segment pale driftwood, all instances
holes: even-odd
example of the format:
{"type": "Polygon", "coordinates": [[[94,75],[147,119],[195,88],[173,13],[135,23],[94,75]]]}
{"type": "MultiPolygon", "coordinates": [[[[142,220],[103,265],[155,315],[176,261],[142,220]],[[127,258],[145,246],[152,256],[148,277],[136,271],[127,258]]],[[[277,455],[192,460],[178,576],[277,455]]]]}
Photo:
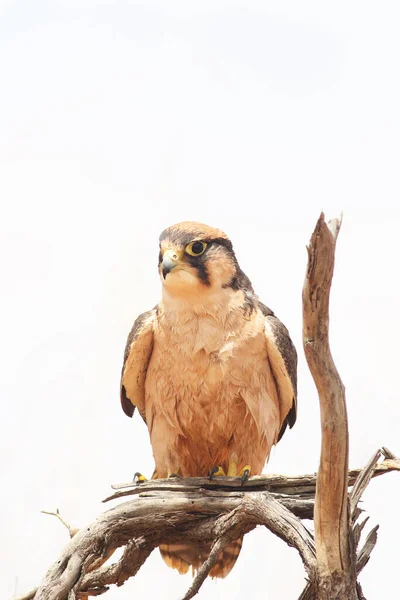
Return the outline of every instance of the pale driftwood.
{"type": "MultiPolygon", "coordinates": [[[[150,480],[140,484],[129,482],[112,485],[112,489],[119,490],[102,501],[106,502],[130,495],[141,495],[146,492],[167,492],[171,491],[190,492],[196,492],[200,489],[210,491],[230,491],[234,492],[253,491],[266,491],[271,493],[306,498],[314,498],[317,477],[316,473],[294,476],[288,476],[277,474],[268,474],[251,477],[243,486],[235,477],[220,477],[211,481],[207,478],[164,479],[150,480]]],[[[400,459],[396,459],[392,453],[389,454],[394,457],[376,464],[372,470],[372,478],[376,477],[391,471],[400,471],[400,459]]],[[[366,467],[349,470],[348,476],[348,486],[353,486],[360,474],[364,472],[366,467]]],[[[386,455],[387,449],[382,448],[373,455],[386,455]]]]}
{"type": "Polygon", "coordinates": [[[357,599],[355,562],[350,544],[347,489],[348,483],[348,428],[345,395],[345,389],[334,363],[329,346],[329,299],[334,267],[336,241],[340,230],[341,220],[334,219],[327,224],[322,213],[311,238],[308,248],[308,265],[303,290],[303,345],[308,365],[318,391],[321,417],[321,448],[320,463],[317,477],[314,520],[318,570],[317,583],[317,597],[325,600],[346,599],[350,600],[357,599]]]}
{"type": "Polygon", "coordinates": [[[356,566],[357,570],[357,576],[365,566],[369,560],[372,551],[377,541],[377,532],[379,528],[379,525],[376,525],[369,533],[363,547],[359,552],[357,556],[357,562],[356,566]]]}
{"type": "Polygon", "coordinates": [[[200,569],[192,585],[183,600],[188,600],[196,594],[216,561],[219,553],[225,546],[253,528],[255,524],[263,524],[279,537],[298,550],[308,573],[312,574],[315,569],[315,548],[312,536],[302,524],[300,520],[283,507],[282,503],[273,498],[272,494],[263,493],[243,495],[242,505],[238,507],[236,516],[234,511],[221,519],[237,521],[240,515],[243,523],[240,528],[237,524],[227,530],[225,524],[222,525],[221,532],[213,546],[209,558],[200,569]]]}
{"type": "Polygon", "coordinates": [[[194,579],[192,584],[182,600],[190,600],[198,593],[200,588],[209,574],[211,570],[217,561],[219,553],[232,541],[229,536],[223,535],[218,538],[214,542],[207,560],[201,565],[194,579]]]}
{"type": "Polygon", "coordinates": [[[62,517],[59,512],[59,509],[56,509],[56,511],[46,511],[42,510],[41,513],[46,515],[55,516],[67,529],[69,533],[71,539],[80,530],[71,527],[62,517]]]}
{"type": "MultiPolygon", "coordinates": [[[[315,571],[315,549],[312,537],[299,518],[289,511],[282,502],[266,492],[246,492],[233,496],[204,496],[201,492],[184,497],[173,491],[158,497],[138,498],[120,505],[106,512],[93,524],[77,533],[66,547],[56,563],[51,567],[36,593],[35,600],[64,600],[68,594],[83,595],[88,594],[99,595],[105,592],[110,584],[122,585],[126,579],[134,575],[154,548],[162,543],[185,539],[203,544],[221,540],[215,548],[236,539],[260,524],[264,525],[292,546],[298,550],[310,575],[315,571]],[[102,567],[93,572],[87,573],[94,562],[107,556],[118,547],[126,545],[125,554],[116,565],[102,567]]],[[[199,587],[207,573],[212,567],[213,555],[194,584],[199,587]]]]}
{"type": "MultiPolygon", "coordinates": [[[[80,531],[67,526],[75,534],[56,563],[49,571],[40,586],[17,600],[50,599],[83,598],[89,595],[103,595],[111,585],[122,585],[126,580],[135,575],[155,547],[161,543],[182,539],[200,542],[222,540],[218,547],[252,529],[258,524],[262,524],[298,550],[303,560],[310,583],[301,596],[301,600],[315,600],[316,572],[315,546],[312,536],[299,519],[313,519],[314,499],[303,497],[303,487],[310,494],[309,487],[315,476],[309,475],[286,478],[289,485],[285,486],[285,476],[269,475],[251,478],[245,487],[238,486],[234,481],[227,490],[225,481],[212,482],[213,489],[205,489],[201,486],[209,480],[185,479],[149,481],[128,491],[140,494],[134,499],[119,505],[106,512],[88,527],[80,531]],[[261,484],[263,479],[276,482],[291,493],[277,493],[253,490],[261,484]],[[119,561],[108,566],[101,564],[120,546],[125,546],[123,555],[119,561]]],[[[374,466],[369,460],[368,469],[375,469],[374,474],[381,474],[400,469],[400,459],[389,459],[374,466]]],[[[185,598],[192,597],[198,590],[212,566],[213,555],[210,560],[199,572],[185,598]]],[[[357,569],[358,573],[366,563],[373,546],[373,536],[368,538],[359,554],[357,569]]],[[[349,485],[356,484],[356,474],[365,481],[365,468],[352,470],[349,485]]],[[[354,542],[356,548],[365,521],[354,528],[354,542]]],[[[66,524],[57,511],[53,514],[66,524]]],[[[379,451],[373,456],[379,456],[379,451]]]]}
{"type": "Polygon", "coordinates": [[[349,504],[350,518],[352,521],[356,521],[356,512],[358,503],[362,495],[369,483],[372,477],[379,460],[383,453],[382,450],[377,450],[364,468],[360,473],[356,480],[352,490],[349,496],[349,504]]]}
{"type": "Polygon", "coordinates": [[[382,453],[385,457],[387,459],[396,459],[396,457],[388,448],[384,447],[382,447],[382,453]]]}
{"type": "Polygon", "coordinates": [[[134,499],[117,506],[102,515],[90,526],[75,533],[57,513],[53,513],[75,534],[57,561],[49,570],[38,588],[18,600],[70,600],[102,595],[112,584],[119,586],[136,574],[154,548],[163,543],[172,543],[178,540],[206,544],[212,548],[209,558],[199,570],[184,600],[188,600],[197,593],[223,547],[260,524],[297,549],[304,563],[308,582],[299,600],[366,600],[355,578],[367,563],[377,538],[377,526],[369,533],[363,546],[357,553],[361,533],[368,519],[356,523],[361,511],[357,503],[372,477],[400,469],[400,460],[386,448],[376,452],[365,467],[348,472],[348,435],[344,387],[336,370],[330,353],[328,336],[329,314],[329,292],[332,278],[336,239],[340,229],[340,221],[334,220],[327,225],[321,214],[308,247],[309,260],[303,294],[303,328],[305,353],[318,390],[321,409],[322,449],[318,475],[293,476],[269,475],[250,478],[242,488],[234,478],[221,478],[212,482],[200,478],[150,481],[132,488],[132,483],[113,486],[117,491],[104,501],[114,500],[127,495],[139,495],[134,499]],[[103,563],[122,545],[125,551],[117,563],[109,565],[103,563]],[[315,517],[316,539],[300,521],[315,517]],[[386,460],[377,463],[382,454],[386,460]]]}

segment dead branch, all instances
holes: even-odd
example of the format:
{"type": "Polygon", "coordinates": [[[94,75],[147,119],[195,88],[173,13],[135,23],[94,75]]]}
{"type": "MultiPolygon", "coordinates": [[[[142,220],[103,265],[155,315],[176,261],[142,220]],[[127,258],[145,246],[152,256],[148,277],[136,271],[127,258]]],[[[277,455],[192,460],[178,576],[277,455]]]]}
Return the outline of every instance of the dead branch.
{"type": "Polygon", "coordinates": [[[364,545],[360,551],[357,556],[357,573],[358,575],[365,566],[369,560],[371,552],[375,546],[377,539],[377,532],[380,525],[376,525],[371,531],[368,535],[364,545]]]}
{"type": "MultiPolygon", "coordinates": [[[[246,533],[259,524],[264,525],[299,551],[308,572],[314,572],[315,551],[312,537],[300,520],[281,502],[266,492],[250,493],[245,492],[235,496],[203,496],[201,492],[184,497],[174,492],[157,497],[145,497],[126,502],[106,512],[93,524],[77,533],[64,550],[59,559],[50,569],[36,592],[35,600],[64,600],[71,590],[80,597],[84,595],[99,595],[105,592],[110,584],[122,585],[126,579],[134,575],[154,548],[163,543],[185,539],[203,544],[221,540],[221,544],[228,543],[246,533]],[[93,563],[124,544],[128,548],[117,565],[105,566],[87,575],[88,570],[93,563]]],[[[197,582],[200,586],[208,568],[212,567],[213,555],[199,576],[197,582]]]]}
{"type": "Polygon", "coordinates": [[[42,510],[41,513],[47,515],[54,516],[59,519],[60,522],[68,529],[69,533],[71,539],[79,530],[77,529],[72,528],[61,516],[59,512],[59,509],[56,509],[56,512],[50,511],[46,511],[42,510]]]}
{"type": "MultiPolygon", "coordinates": [[[[183,493],[188,492],[197,492],[201,489],[205,493],[213,491],[228,491],[240,493],[244,491],[266,491],[278,496],[293,496],[295,501],[301,498],[313,498],[315,493],[317,473],[294,476],[290,476],[271,474],[250,477],[243,486],[235,477],[220,477],[211,481],[207,478],[164,479],[148,480],[139,485],[134,482],[115,484],[110,487],[118,491],[102,500],[106,502],[130,495],[142,495],[146,492],[163,492],[178,491],[183,493]]],[[[400,459],[396,459],[392,453],[393,457],[376,464],[372,470],[372,479],[388,472],[400,470],[400,459]]],[[[364,471],[366,467],[349,470],[348,476],[348,486],[353,486],[360,474],[364,471]]],[[[386,456],[384,447],[376,452],[374,456],[379,453],[386,456]]]]}
{"type": "Polygon", "coordinates": [[[380,449],[376,451],[362,471],[361,471],[354,484],[352,491],[349,496],[349,500],[350,504],[349,508],[350,512],[350,517],[352,521],[355,521],[355,515],[357,506],[360,499],[362,495],[369,483],[372,477],[377,464],[379,459],[383,453],[380,449]]]}
{"type": "Polygon", "coordinates": [[[213,545],[211,551],[207,560],[203,564],[198,571],[191,586],[185,595],[183,600],[189,600],[195,596],[199,591],[200,588],[209,574],[212,568],[215,564],[218,558],[219,553],[228,545],[231,540],[228,537],[224,536],[216,540],[213,545]]]}
{"type": "Polygon", "coordinates": [[[300,553],[307,575],[307,584],[299,600],[366,600],[355,578],[367,563],[377,539],[377,526],[369,533],[363,546],[357,553],[361,533],[368,520],[357,523],[361,510],[358,506],[362,494],[373,477],[400,469],[400,460],[386,448],[377,451],[364,468],[348,472],[348,431],[344,388],[334,364],[329,347],[329,296],[333,273],[336,240],[340,229],[340,219],[326,224],[322,213],[318,221],[308,248],[308,265],[303,292],[303,342],[308,364],[318,390],[321,412],[322,448],[318,474],[295,476],[267,475],[250,478],[244,486],[239,485],[236,478],[219,478],[213,482],[203,478],[175,479],[149,481],[138,485],[131,483],[112,486],[117,491],[103,502],[131,495],[136,497],[105,512],[92,524],[81,530],[73,530],[57,513],[45,513],[55,515],[68,529],[72,538],[56,562],[50,568],[38,588],[18,600],[70,600],[102,595],[113,585],[122,586],[126,580],[135,575],[154,549],[161,544],[187,541],[211,546],[212,550],[207,561],[202,566],[183,600],[188,600],[196,595],[224,546],[262,524],[300,553]],[[104,564],[118,547],[124,547],[122,558],[113,565],[104,564]],[[300,520],[315,518],[315,539],[300,520]],[[383,455],[385,460],[378,462],[383,455]]]}
{"type": "Polygon", "coordinates": [[[308,264],[303,291],[303,345],[308,365],[318,391],[320,405],[322,434],[320,463],[317,479],[314,520],[318,568],[318,586],[321,598],[355,598],[355,567],[349,543],[349,522],[347,504],[348,458],[348,428],[345,395],[345,389],[335,366],[330,350],[329,341],[329,298],[333,274],[336,242],[340,230],[341,220],[334,219],[327,224],[322,213],[317,223],[308,247],[308,264]]]}
{"type": "Polygon", "coordinates": [[[382,453],[385,457],[387,459],[396,459],[396,457],[388,448],[384,447],[382,447],[382,453]]]}
{"type": "MultiPolygon", "coordinates": [[[[221,540],[221,546],[251,530],[258,524],[263,525],[286,542],[298,550],[303,560],[310,582],[301,599],[315,599],[316,552],[313,537],[302,524],[300,519],[313,519],[315,482],[315,474],[288,478],[277,474],[250,478],[243,488],[229,478],[210,483],[202,478],[151,481],[138,485],[129,491],[139,496],[106,512],[88,527],[77,532],[66,547],[57,561],[50,569],[39,587],[18,600],[60,599],[65,600],[70,593],[79,598],[104,594],[111,585],[121,586],[140,569],[154,548],[163,543],[172,543],[178,539],[203,543],[221,540]],[[125,548],[121,559],[113,565],[102,565],[121,545],[125,548]],[[279,492],[267,492],[263,489],[268,485],[279,492]],[[309,497],[304,498],[304,489],[309,497]]],[[[199,572],[190,589],[190,593],[196,594],[212,566],[214,554],[199,572]]],[[[400,459],[390,459],[372,467],[376,475],[400,469],[400,459]]],[[[370,552],[371,542],[368,538],[363,550],[359,553],[358,568],[362,569],[370,552]]],[[[354,485],[356,474],[364,473],[366,469],[356,469],[350,472],[349,485],[354,485]]],[[[360,534],[364,524],[355,525],[360,534]]]]}

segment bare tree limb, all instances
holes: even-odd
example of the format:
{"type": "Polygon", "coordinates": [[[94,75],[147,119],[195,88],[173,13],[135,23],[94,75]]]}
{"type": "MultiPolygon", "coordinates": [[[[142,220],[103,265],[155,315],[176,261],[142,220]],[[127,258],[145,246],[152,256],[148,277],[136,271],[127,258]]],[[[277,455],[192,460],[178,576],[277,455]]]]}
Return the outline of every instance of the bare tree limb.
{"type": "Polygon", "coordinates": [[[197,593],[224,547],[259,525],[263,525],[299,552],[307,573],[307,584],[299,600],[365,600],[360,584],[356,582],[356,577],[367,563],[377,540],[377,526],[369,533],[361,550],[356,554],[362,531],[368,519],[355,523],[362,511],[357,504],[372,477],[400,469],[400,460],[386,448],[377,451],[364,468],[348,472],[348,436],[345,391],[329,349],[329,296],[333,273],[336,240],[340,230],[341,219],[326,223],[321,213],[308,248],[308,265],[303,291],[303,343],[308,364],[318,390],[321,412],[322,447],[318,474],[297,476],[269,475],[250,478],[243,486],[238,484],[237,478],[220,478],[214,481],[202,478],[174,479],[149,481],[138,486],[133,483],[112,486],[117,491],[103,501],[114,500],[131,494],[137,497],[107,511],[88,527],[81,530],[72,529],[57,512],[42,512],[56,516],[67,528],[72,538],[57,561],[48,571],[38,588],[16,600],[80,600],[104,594],[111,585],[122,586],[126,580],[135,575],[154,549],[161,544],[188,541],[211,548],[210,556],[201,567],[183,600],[189,600],[197,593]],[[124,548],[121,559],[114,564],[104,564],[119,546],[124,548]],[[300,520],[312,518],[315,523],[315,539],[300,520]],[[386,460],[377,463],[383,454],[386,460]]]}
{"type": "Polygon", "coordinates": [[[59,519],[62,524],[68,529],[69,533],[71,539],[79,530],[77,529],[72,528],[61,516],[59,512],[59,509],[56,509],[56,512],[42,510],[41,513],[44,514],[54,516],[59,519]]]}
{"type": "Polygon", "coordinates": [[[368,535],[364,545],[357,557],[357,575],[360,573],[367,563],[369,561],[370,555],[377,542],[377,532],[379,528],[379,525],[376,525],[371,531],[368,535]]]}
{"type": "Polygon", "coordinates": [[[349,541],[349,525],[347,501],[348,466],[348,428],[345,395],[345,389],[334,363],[329,346],[329,299],[334,267],[336,241],[340,230],[341,220],[333,220],[326,224],[323,212],[317,223],[308,247],[308,265],[303,290],[303,345],[308,365],[318,391],[321,415],[321,453],[317,481],[314,517],[318,570],[318,584],[320,597],[328,599],[341,598],[355,599],[355,572],[349,541]]]}
{"type": "MultiPolygon", "coordinates": [[[[241,493],[245,491],[267,491],[273,494],[306,498],[313,498],[315,494],[317,474],[291,476],[269,474],[250,477],[243,487],[235,477],[219,477],[210,482],[208,478],[165,479],[149,480],[138,485],[134,482],[115,484],[111,488],[119,490],[102,501],[106,502],[130,495],[142,495],[146,492],[160,492],[179,491],[183,493],[188,492],[197,492],[201,489],[205,493],[213,491],[215,492],[228,491],[241,493]]],[[[400,471],[400,459],[390,459],[377,463],[372,473],[373,478],[392,471],[400,471]]],[[[350,470],[348,474],[348,486],[353,486],[360,474],[364,471],[365,467],[350,470]]],[[[381,453],[384,454],[384,448],[381,453]]]]}
{"type": "MultiPolygon", "coordinates": [[[[184,497],[172,492],[170,496],[138,498],[122,504],[106,512],[90,526],[78,532],[64,550],[57,562],[51,567],[36,593],[35,600],[64,600],[72,591],[79,599],[88,594],[97,595],[104,593],[111,584],[121,585],[130,577],[134,575],[154,548],[160,544],[184,539],[201,543],[211,543],[220,538],[228,543],[251,530],[258,524],[264,525],[290,545],[299,551],[308,573],[312,575],[315,569],[315,549],[312,536],[297,517],[290,512],[280,500],[265,492],[244,493],[240,495],[220,497],[216,495],[205,497],[201,495],[184,497]],[[116,565],[105,566],[90,573],[87,572],[93,564],[121,545],[125,545],[124,555],[116,565]]],[[[208,567],[212,568],[212,558],[199,575],[198,584],[208,567]]]]}
{"type": "MultiPolygon", "coordinates": [[[[118,506],[105,513],[93,524],[75,536],[46,577],[36,598],[65,598],[67,593],[74,593],[78,599],[101,595],[113,584],[119,586],[136,574],[154,548],[162,543],[170,543],[177,539],[203,542],[207,540],[211,542],[228,535],[235,540],[257,524],[263,524],[290,545],[296,547],[303,559],[310,581],[301,599],[315,598],[315,546],[312,536],[296,517],[310,520],[313,516],[314,502],[312,498],[303,498],[304,488],[310,495],[315,488],[315,475],[298,477],[270,476],[250,478],[248,487],[235,489],[221,481],[210,489],[202,489],[203,479],[150,481],[129,491],[140,494],[137,499],[118,506]],[[123,556],[117,563],[107,566],[102,566],[118,546],[125,546],[123,556]],[[264,480],[275,483],[290,494],[264,493],[261,486],[267,485],[264,480]],[[67,588],[58,587],[64,581],[67,588]],[[230,531],[226,528],[229,516],[230,531]],[[254,486],[258,487],[259,491],[253,491],[254,486]]],[[[398,462],[391,459],[377,464],[375,468],[381,474],[400,469],[398,462]]],[[[211,560],[202,570],[192,588],[203,582],[208,568],[212,568],[211,560]]],[[[355,482],[356,475],[365,472],[365,468],[352,470],[349,483],[355,482]]],[[[364,524],[357,524],[353,531],[361,530],[364,524]]],[[[25,599],[33,598],[32,594],[25,599]]]]}
{"type": "Polygon", "coordinates": [[[207,559],[199,569],[194,579],[192,584],[187,592],[183,598],[183,600],[189,600],[195,596],[199,591],[206,578],[217,561],[219,553],[229,544],[231,540],[226,536],[222,536],[214,542],[210,553],[207,559]]]}
{"type": "Polygon", "coordinates": [[[312,535],[304,526],[299,519],[292,514],[284,507],[280,501],[274,499],[272,495],[263,493],[264,502],[254,502],[257,496],[253,494],[246,498],[253,500],[253,507],[252,513],[256,516],[258,522],[265,525],[270,531],[282,539],[290,546],[295,547],[298,551],[301,557],[307,573],[312,579],[315,575],[315,557],[316,557],[314,540],[312,535]]]}
{"type": "Polygon", "coordinates": [[[367,517],[360,523],[356,523],[353,528],[353,538],[354,548],[357,548],[360,540],[361,534],[365,526],[369,519],[369,517],[367,517]]]}
{"type": "Polygon", "coordinates": [[[392,459],[396,460],[397,457],[387,448],[386,447],[382,447],[382,452],[386,459],[392,459]]]}
{"type": "MultiPolygon", "coordinates": [[[[219,524],[221,530],[218,536],[214,542],[208,558],[199,569],[192,584],[182,600],[189,600],[195,596],[216,562],[220,553],[228,544],[242,536],[245,531],[249,529],[248,524],[248,517],[250,513],[246,509],[246,505],[244,504],[220,519],[219,524]]],[[[249,526],[252,528],[253,523],[249,526]]]]}
{"type": "Polygon", "coordinates": [[[357,478],[355,482],[352,490],[349,496],[350,510],[350,517],[354,520],[355,511],[359,501],[364,491],[368,485],[372,477],[377,464],[379,459],[382,455],[382,450],[377,450],[368,462],[357,478]]]}

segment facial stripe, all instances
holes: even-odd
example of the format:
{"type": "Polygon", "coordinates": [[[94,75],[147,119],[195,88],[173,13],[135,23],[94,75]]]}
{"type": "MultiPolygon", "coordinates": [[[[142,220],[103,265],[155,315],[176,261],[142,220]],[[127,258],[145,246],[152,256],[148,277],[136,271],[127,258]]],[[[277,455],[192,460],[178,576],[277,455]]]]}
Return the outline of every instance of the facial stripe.
{"type": "MultiPolygon", "coordinates": [[[[160,238],[161,253],[159,258],[161,262],[163,253],[168,248],[173,248],[182,254],[182,265],[186,264],[195,269],[199,279],[205,286],[209,286],[218,281],[220,274],[224,273],[222,283],[223,288],[230,288],[235,291],[242,290],[253,292],[251,282],[239,267],[231,242],[221,231],[196,223],[182,223],[168,228],[161,233],[160,238]],[[208,244],[205,250],[200,256],[193,256],[184,250],[188,245],[197,241],[208,244]],[[226,276],[223,265],[223,254],[215,255],[214,251],[218,248],[226,253],[226,258],[231,260],[231,275],[226,276]]],[[[246,311],[249,307],[251,313],[253,306],[246,307],[246,311]]]]}
{"type": "Polygon", "coordinates": [[[194,257],[190,255],[185,255],[186,262],[196,269],[199,278],[206,286],[210,286],[210,281],[208,272],[207,267],[207,262],[203,258],[204,254],[198,257],[194,257]]]}

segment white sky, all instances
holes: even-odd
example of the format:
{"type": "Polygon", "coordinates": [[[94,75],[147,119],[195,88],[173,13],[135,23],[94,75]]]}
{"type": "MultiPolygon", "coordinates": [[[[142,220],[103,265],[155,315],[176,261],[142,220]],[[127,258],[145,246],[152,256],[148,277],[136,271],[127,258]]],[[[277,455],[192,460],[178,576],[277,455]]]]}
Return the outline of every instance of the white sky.
{"type": "MultiPolygon", "coordinates": [[[[40,515],[40,509],[57,509],[76,527],[86,525],[106,508],[101,503],[113,483],[129,480],[137,469],[151,475],[153,465],[147,432],[140,418],[127,419],[119,407],[119,378],[125,338],[136,315],[156,304],[161,292],[156,268],[159,231],[177,221],[194,219],[222,228],[231,236],[240,262],[261,297],[288,326],[300,354],[298,424],[275,449],[267,471],[289,473],[313,472],[317,467],[319,450],[319,413],[316,393],[304,360],[301,343],[301,291],[306,262],[305,248],[321,208],[330,217],[345,213],[339,241],[331,311],[332,349],[347,391],[351,438],[351,466],[361,466],[381,444],[400,454],[399,363],[400,155],[399,2],[307,2],[232,0],[114,2],[77,0],[0,1],[0,96],[1,406],[1,525],[0,590],[5,600],[36,586],[67,540],[67,532],[53,518],[40,515]]],[[[201,598],[295,599],[302,590],[303,569],[298,555],[264,529],[248,535],[236,567],[225,581],[206,581],[201,598]]],[[[386,598],[397,589],[399,524],[396,506],[400,490],[400,479],[393,473],[371,483],[364,504],[373,524],[380,522],[379,542],[361,579],[368,600],[386,598]]],[[[156,551],[134,580],[105,596],[110,600],[144,597],[180,598],[192,580],[167,568],[156,551]]]]}

